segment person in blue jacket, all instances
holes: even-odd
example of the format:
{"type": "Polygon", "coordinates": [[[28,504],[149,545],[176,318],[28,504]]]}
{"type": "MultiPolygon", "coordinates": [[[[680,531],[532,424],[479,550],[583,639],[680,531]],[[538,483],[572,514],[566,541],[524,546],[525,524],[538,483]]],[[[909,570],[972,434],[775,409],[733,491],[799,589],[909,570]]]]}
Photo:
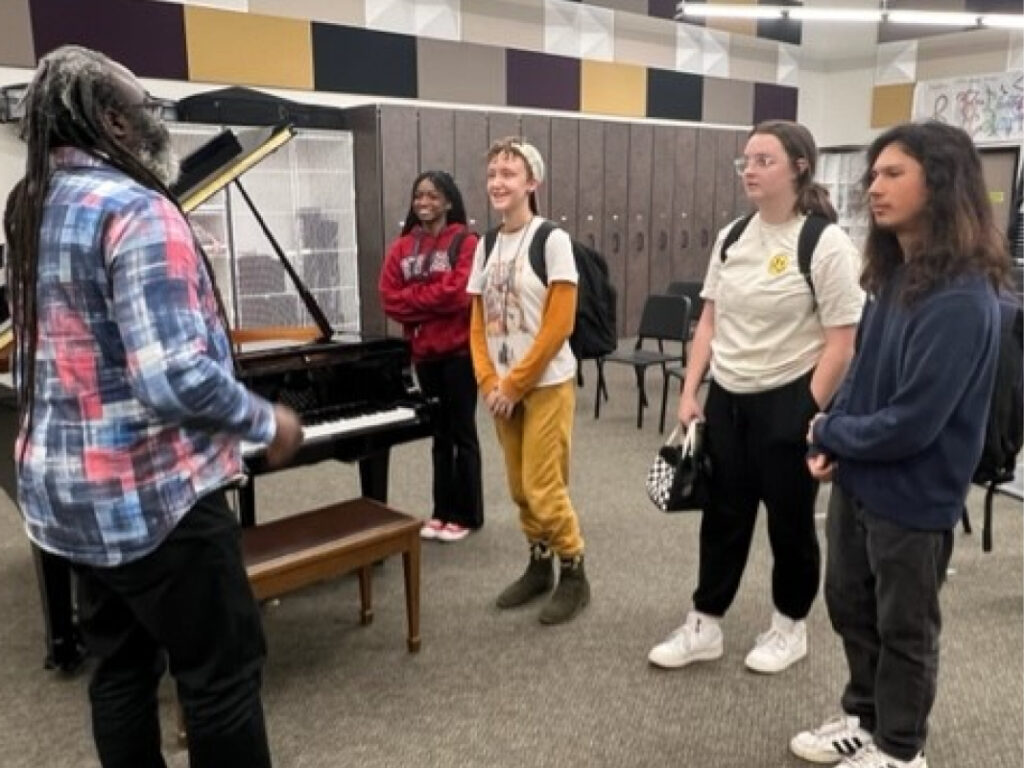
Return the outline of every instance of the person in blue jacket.
{"type": "Polygon", "coordinates": [[[871,216],[862,283],[869,296],[859,328],[855,358],[828,414],[815,415],[808,432],[810,472],[821,481],[834,480],[828,512],[825,596],[832,625],[842,639],[850,675],[841,699],[842,714],[790,740],[792,752],[810,761],[862,768],[927,768],[924,752],[928,718],[936,693],[941,621],[939,595],[953,548],[953,536],[982,447],[988,408],[994,383],[999,336],[998,288],[1007,281],[1009,262],[1004,239],[995,227],[978,155],[969,136],[959,128],[931,122],[896,126],[877,138],[868,150],[865,183],[871,216]]]}

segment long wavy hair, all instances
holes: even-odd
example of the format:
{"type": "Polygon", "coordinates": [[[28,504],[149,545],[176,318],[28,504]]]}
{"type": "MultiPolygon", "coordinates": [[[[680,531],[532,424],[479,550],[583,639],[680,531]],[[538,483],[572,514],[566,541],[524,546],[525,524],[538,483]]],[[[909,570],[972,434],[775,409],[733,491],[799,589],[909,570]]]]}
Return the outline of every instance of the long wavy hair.
{"type": "Polygon", "coordinates": [[[830,201],[828,190],[814,180],[818,155],[818,151],[813,136],[805,126],[795,122],[783,120],[768,120],[757,124],[748,135],[771,135],[778,139],[787,154],[791,169],[796,176],[795,191],[797,198],[793,212],[810,215],[814,214],[822,216],[834,223],[837,219],[837,214],[830,201]],[[802,158],[806,163],[806,167],[801,169],[796,162],[802,158]]]}
{"type": "MultiPolygon", "coordinates": [[[[110,132],[104,115],[108,109],[127,115],[135,105],[129,103],[124,81],[126,72],[104,55],[83,47],[70,45],[58,48],[42,59],[23,98],[24,115],[20,125],[20,135],[27,146],[25,172],[8,197],[4,214],[4,226],[9,252],[7,274],[16,344],[14,357],[19,415],[26,436],[31,432],[35,385],[35,369],[38,326],[37,294],[38,254],[41,225],[51,178],[51,151],[60,147],[74,147],[101,158],[144,186],[161,194],[177,206],[175,198],[158,176],[141,161],[139,152],[126,145],[110,132]]],[[[205,255],[196,243],[212,278],[213,274],[205,255]]],[[[21,460],[28,443],[26,439],[22,445],[21,460]]],[[[223,305],[218,293],[217,298],[223,318],[223,305]]]]}
{"type": "Polygon", "coordinates": [[[995,225],[982,173],[980,158],[969,135],[961,129],[935,121],[903,124],[890,129],[876,138],[867,151],[867,170],[862,182],[866,194],[874,178],[873,167],[882,151],[893,144],[922,165],[927,198],[921,218],[923,222],[921,237],[913,244],[914,252],[904,253],[895,233],[877,225],[872,217],[865,247],[865,265],[861,282],[866,291],[877,293],[889,280],[897,268],[906,262],[906,275],[902,293],[903,302],[908,305],[960,274],[975,271],[986,275],[996,289],[1009,285],[1010,263],[1005,237],[995,225]]]}
{"type": "Polygon", "coordinates": [[[466,225],[467,221],[464,203],[461,193],[453,177],[448,172],[433,170],[421,172],[414,180],[410,196],[411,200],[409,211],[406,215],[401,235],[406,235],[420,222],[415,210],[414,202],[417,188],[423,180],[429,180],[433,185],[444,197],[450,207],[446,213],[446,219],[448,223],[459,223],[466,225]]]}

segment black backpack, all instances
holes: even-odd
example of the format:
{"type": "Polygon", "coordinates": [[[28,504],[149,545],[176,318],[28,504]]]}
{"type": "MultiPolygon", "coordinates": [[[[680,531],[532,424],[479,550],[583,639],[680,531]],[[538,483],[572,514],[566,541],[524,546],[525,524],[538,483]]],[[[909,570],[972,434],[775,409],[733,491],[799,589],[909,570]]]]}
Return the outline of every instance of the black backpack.
{"type": "MultiPolygon", "coordinates": [[[[807,216],[800,232],[797,249],[798,268],[807,283],[811,293],[813,310],[817,309],[816,293],[811,274],[811,259],[823,232],[831,222],[823,216],[812,214],[807,216]]],[[[732,246],[740,237],[755,214],[751,213],[735,222],[724,239],[720,255],[722,262],[726,261],[728,248],[732,246]]]]}
{"type": "MultiPolygon", "coordinates": [[[[610,280],[607,262],[601,254],[572,238],[572,250],[578,274],[576,311],[574,328],[569,340],[574,356],[580,360],[607,356],[617,348],[616,313],[616,291],[610,280]]],[[[534,272],[544,284],[548,284],[545,257],[545,247],[549,235],[557,226],[549,220],[543,220],[538,227],[529,246],[529,261],[534,272]]],[[[498,228],[486,232],[484,264],[489,257],[497,240],[498,228]]]]}
{"type": "Polygon", "coordinates": [[[987,420],[982,454],[973,477],[973,483],[984,484],[1006,482],[1013,479],[1017,456],[1024,444],[1024,313],[1017,298],[1005,293],[1000,295],[1000,335],[996,377],[987,420]]]}

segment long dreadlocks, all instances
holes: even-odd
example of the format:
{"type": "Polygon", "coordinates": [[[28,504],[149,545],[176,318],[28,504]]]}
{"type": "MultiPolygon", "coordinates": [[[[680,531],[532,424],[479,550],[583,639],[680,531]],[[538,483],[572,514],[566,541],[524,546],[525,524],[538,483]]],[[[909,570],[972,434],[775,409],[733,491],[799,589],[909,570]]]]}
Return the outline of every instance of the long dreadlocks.
{"type": "MultiPolygon", "coordinates": [[[[35,383],[35,362],[38,327],[36,287],[40,230],[51,176],[50,153],[58,147],[74,147],[101,158],[141,184],[160,193],[177,206],[177,202],[162,180],[141,161],[137,153],[112,133],[105,113],[110,109],[124,115],[135,105],[129,103],[124,83],[127,71],[102,54],[84,47],[69,45],[56,49],[42,59],[23,99],[24,116],[20,126],[20,134],[27,146],[25,175],[15,186],[8,199],[4,215],[4,227],[10,254],[7,269],[16,344],[14,366],[16,374],[19,415],[25,436],[31,433],[35,383]]],[[[213,273],[205,254],[196,244],[212,280],[213,273]]],[[[28,440],[23,440],[19,462],[23,459],[28,440]]],[[[222,318],[224,314],[221,298],[217,292],[222,318]]]]}

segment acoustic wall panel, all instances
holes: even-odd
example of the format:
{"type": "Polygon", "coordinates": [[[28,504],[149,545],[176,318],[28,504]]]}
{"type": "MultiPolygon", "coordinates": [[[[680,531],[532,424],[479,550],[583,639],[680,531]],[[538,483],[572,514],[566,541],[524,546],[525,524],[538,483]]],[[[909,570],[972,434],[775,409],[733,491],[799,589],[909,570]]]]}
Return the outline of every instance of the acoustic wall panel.
{"type": "Polygon", "coordinates": [[[877,86],[873,90],[871,124],[871,128],[883,128],[910,120],[912,115],[913,91],[914,87],[913,83],[877,86]]]}
{"type": "Polygon", "coordinates": [[[544,47],[545,18],[542,0],[474,0],[462,3],[462,40],[504,48],[514,41],[515,45],[527,50],[542,51],[544,47]]]}
{"type": "MultiPolygon", "coordinates": [[[[705,26],[712,29],[740,35],[755,36],[757,32],[757,21],[752,19],[737,19],[707,18],[705,22],[705,26]]],[[[708,0],[712,4],[724,4],[757,5],[759,0],[708,0]]]]}
{"type": "Polygon", "coordinates": [[[506,52],[507,102],[511,106],[577,111],[581,108],[580,77],[581,61],[577,59],[509,48],[506,52]]]}
{"type": "Polygon", "coordinates": [[[581,110],[586,112],[637,117],[643,117],[646,113],[646,97],[647,93],[646,78],[647,72],[645,68],[629,65],[583,60],[581,71],[581,110]]]}
{"type": "Polygon", "coordinates": [[[619,62],[674,70],[676,55],[676,34],[674,26],[650,17],[630,14],[618,14],[615,21],[614,32],[614,42],[615,60],[619,62]]]}
{"type": "Polygon", "coordinates": [[[940,40],[929,38],[917,41],[916,82],[1005,71],[1007,67],[1007,51],[1010,47],[1011,36],[1020,40],[1021,33],[1003,29],[987,29],[973,32],[954,41],[947,38],[940,40]]]}
{"type": "Polygon", "coordinates": [[[653,17],[664,19],[673,20],[677,12],[677,8],[678,4],[677,0],[648,0],[648,14],[653,17]]]}
{"type": "Polygon", "coordinates": [[[315,89],[320,90],[370,94],[403,98],[417,98],[417,67],[415,38],[403,35],[317,23],[312,24],[312,37],[315,89]]]}
{"type": "Polygon", "coordinates": [[[505,105],[506,101],[505,51],[496,47],[419,38],[416,43],[417,57],[418,98],[427,100],[473,104],[505,105]]]}
{"type": "Polygon", "coordinates": [[[0,65],[24,67],[33,67],[35,63],[33,39],[29,9],[29,0],[6,0],[0,7],[0,65]]]}
{"type": "Polygon", "coordinates": [[[364,0],[248,0],[249,11],[253,12],[290,18],[360,27],[366,26],[364,0]]]}
{"type": "Polygon", "coordinates": [[[754,38],[732,38],[729,50],[730,58],[729,79],[745,81],[775,83],[777,79],[779,60],[779,47],[777,43],[754,38]]]}
{"type": "Polygon", "coordinates": [[[309,22],[249,13],[238,13],[190,6],[184,9],[190,79],[239,85],[257,85],[307,89],[313,86],[312,60],[309,22]]]}
{"type": "Polygon", "coordinates": [[[707,77],[703,82],[703,99],[702,118],[703,122],[739,125],[750,125],[753,120],[754,83],[707,77]]]}
{"type": "Polygon", "coordinates": [[[771,119],[797,120],[798,90],[793,87],[763,83],[754,83],[754,106],[753,123],[771,119]]]}
{"type": "Polygon", "coordinates": [[[649,68],[647,79],[647,116],[654,118],[700,121],[702,112],[704,77],[697,75],[649,68]]]}
{"type": "Polygon", "coordinates": [[[140,76],[167,79],[186,80],[189,76],[186,57],[184,12],[188,10],[177,4],[144,2],[133,0],[91,0],[87,13],[73,12],[67,0],[30,0],[31,20],[35,56],[40,57],[63,44],[74,43],[101,51],[124,65],[140,76]]]}

